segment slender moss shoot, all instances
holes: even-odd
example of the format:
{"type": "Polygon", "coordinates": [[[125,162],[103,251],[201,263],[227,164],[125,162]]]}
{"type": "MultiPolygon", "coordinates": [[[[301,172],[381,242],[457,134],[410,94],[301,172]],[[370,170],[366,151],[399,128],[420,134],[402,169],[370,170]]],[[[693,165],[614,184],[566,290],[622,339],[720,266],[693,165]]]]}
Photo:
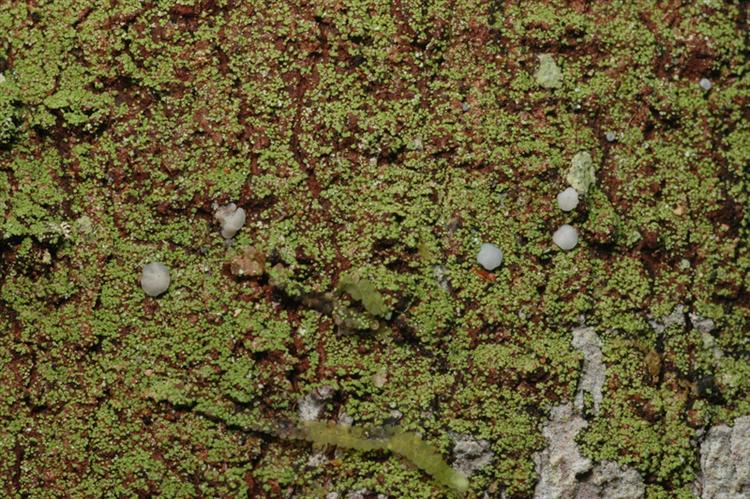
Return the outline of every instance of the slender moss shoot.
{"type": "Polygon", "coordinates": [[[357,428],[331,423],[313,421],[306,423],[297,431],[287,433],[288,438],[297,438],[307,440],[319,445],[331,445],[363,451],[378,450],[388,450],[404,457],[416,466],[429,474],[438,482],[460,493],[468,491],[469,483],[467,477],[454,469],[444,461],[437,449],[425,442],[416,434],[397,430],[390,436],[386,438],[368,438],[362,430],[357,428]]]}

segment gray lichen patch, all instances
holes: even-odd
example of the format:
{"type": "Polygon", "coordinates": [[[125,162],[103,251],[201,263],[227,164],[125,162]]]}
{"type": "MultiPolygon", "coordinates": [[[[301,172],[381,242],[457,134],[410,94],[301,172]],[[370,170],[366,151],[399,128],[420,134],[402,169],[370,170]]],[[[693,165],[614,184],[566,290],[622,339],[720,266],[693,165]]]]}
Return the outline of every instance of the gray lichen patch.
{"type": "Polygon", "coordinates": [[[335,391],[333,387],[326,385],[313,390],[298,401],[298,410],[300,421],[315,421],[320,417],[325,407],[326,402],[331,399],[335,391]]]}
{"type": "Polygon", "coordinates": [[[623,468],[618,464],[610,461],[606,461],[594,467],[591,474],[580,485],[576,495],[576,499],[638,499],[645,496],[645,485],[642,478],[637,471],[630,468],[623,468]]]}
{"type": "Polygon", "coordinates": [[[700,456],[701,473],[695,485],[696,491],[702,499],[737,499],[750,497],[750,415],[735,419],[733,427],[721,424],[710,429],[700,448],[700,456]]]}
{"type": "Polygon", "coordinates": [[[468,476],[490,464],[494,458],[494,454],[491,449],[490,443],[486,440],[477,439],[469,435],[453,434],[451,435],[454,441],[453,452],[455,459],[453,464],[454,468],[468,476]]]}
{"type": "Polygon", "coordinates": [[[570,498],[581,499],[637,499],[645,496],[645,485],[642,478],[637,471],[610,461],[604,461],[595,465],[587,458],[582,455],[575,440],[580,431],[589,425],[581,416],[574,411],[571,404],[567,403],[553,408],[549,421],[542,432],[548,441],[548,448],[535,456],[536,470],[540,477],[534,492],[534,499],[566,499],[570,498]]]}
{"type": "Polygon", "coordinates": [[[540,475],[540,479],[535,489],[534,497],[538,499],[557,499],[574,497],[578,486],[577,476],[585,473],[591,469],[592,465],[591,461],[583,456],[578,449],[575,439],[579,432],[588,426],[587,422],[579,415],[574,412],[572,405],[568,403],[552,409],[549,423],[544,427],[543,434],[548,442],[548,447],[535,456],[536,471],[540,475]]]}
{"type": "Polygon", "coordinates": [[[704,317],[696,313],[690,313],[689,316],[690,322],[694,328],[703,333],[709,334],[714,330],[716,326],[714,320],[710,318],[704,317]]]}
{"type": "Polygon", "coordinates": [[[574,328],[572,346],[582,352],[584,358],[582,370],[574,403],[576,408],[580,411],[584,409],[584,393],[588,393],[592,396],[594,405],[594,413],[598,415],[602,400],[602,390],[606,376],[606,367],[603,362],[602,347],[601,340],[592,327],[583,327],[574,328]]]}
{"type": "Polygon", "coordinates": [[[680,328],[684,327],[686,323],[684,309],[684,305],[677,305],[673,311],[669,315],[659,318],[650,318],[649,323],[656,333],[661,334],[668,328],[675,326],[680,328]]]}

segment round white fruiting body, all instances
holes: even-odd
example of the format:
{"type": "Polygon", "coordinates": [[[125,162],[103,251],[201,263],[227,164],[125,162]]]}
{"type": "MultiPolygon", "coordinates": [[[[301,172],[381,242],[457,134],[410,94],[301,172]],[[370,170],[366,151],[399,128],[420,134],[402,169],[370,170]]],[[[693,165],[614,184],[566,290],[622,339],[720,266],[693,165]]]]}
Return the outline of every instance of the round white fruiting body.
{"type": "Polygon", "coordinates": [[[159,296],[167,290],[171,281],[169,271],[164,264],[157,262],[154,262],[144,265],[140,281],[142,288],[146,294],[152,297],[159,296]]]}
{"type": "Polygon", "coordinates": [[[486,270],[491,271],[500,266],[503,259],[503,254],[501,249],[494,244],[488,243],[483,243],[477,256],[477,260],[486,270]]]}
{"type": "Polygon", "coordinates": [[[563,250],[567,251],[573,249],[577,245],[578,239],[578,233],[575,228],[568,224],[564,224],[553,233],[553,242],[563,250]]]}
{"type": "Polygon", "coordinates": [[[563,211],[570,211],[576,208],[579,202],[579,198],[578,193],[573,187],[568,187],[557,195],[557,201],[559,208],[563,211]]]}
{"type": "Polygon", "coordinates": [[[242,208],[237,208],[236,204],[231,203],[228,205],[219,207],[214,214],[214,217],[222,224],[221,234],[226,239],[231,239],[242,227],[245,223],[246,219],[246,211],[242,208]]]}

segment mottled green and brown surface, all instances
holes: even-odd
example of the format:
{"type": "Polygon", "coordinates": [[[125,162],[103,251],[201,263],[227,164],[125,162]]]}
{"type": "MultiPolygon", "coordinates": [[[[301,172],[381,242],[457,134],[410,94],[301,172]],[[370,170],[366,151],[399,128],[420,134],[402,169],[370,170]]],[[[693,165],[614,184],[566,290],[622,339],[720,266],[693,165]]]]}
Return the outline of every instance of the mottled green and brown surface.
{"type": "Polygon", "coordinates": [[[750,80],[747,2],[395,0],[290,2],[90,0],[0,1],[0,495],[7,497],[283,497],[317,497],[364,488],[394,497],[443,497],[447,491],[401,458],[381,452],[326,451],[327,462],[310,465],[311,444],[280,439],[273,431],[281,422],[298,420],[297,402],[316,387],[336,389],[321,418],[352,417],[355,425],[376,428],[400,416],[401,428],[419,433],[451,462],[451,431],[489,441],[495,460],[472,476],[470,495],[529,497],[537,480],[532,456],[547,444],[540,431],[552,407],[573,398],[583,357],[571,345],[571,330],[583,318],[602,338],[607,374],[601,411],[579,438],[584,455],[633,467],[645,478],[649,498],[686,497],[699,465],[695,437],[701,430],[750,412],[750,80]],[[573,155],[589,150],[596,166],[596,183],[576,210],[566,215],[554,206],[573,155]],[[227,249],[212,216],[212,204],[233,201],[248,210],[248,222],[227,249]],[[137,282],[143,263],[160,260],[172,269],[172,287],[159,299],[147,298],[137,282]],[[716,324],[708,339],[687,323],[656,332],[648,320],[670,314],[677,305],[716,324]],[[506,253],[502,267],[490,275],[474,262],[481,242],[496,242],[506,253]],[[540,54],[550,54],[563,73],[560,88],[542,88],[535,80],[540,54]],[[579,227],[581,243],[569,253],[554,247],[550,235],[563,222],[579,227]],[[264,275],[239,277],[232,272],[243,252],[264,275]],[[349,295],[354,286],[370,297],[370,307],[349,295]],[[697,85],[704,76],[714,84],[709,92],[697,85]]]}

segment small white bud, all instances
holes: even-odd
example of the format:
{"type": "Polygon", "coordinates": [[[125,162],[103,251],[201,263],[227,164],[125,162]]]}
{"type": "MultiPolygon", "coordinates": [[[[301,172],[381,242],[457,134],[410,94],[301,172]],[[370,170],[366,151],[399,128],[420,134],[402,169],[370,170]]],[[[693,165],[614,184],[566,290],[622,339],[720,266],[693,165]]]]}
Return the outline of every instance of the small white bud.
{"type": "Polygon", "coordinates": [[[568,224],[564,224],[553,233],[553,242],[563,250],[567,251],[573,249],[577,245],[578,239],[578,234],[575,228],[568,224]]]}

